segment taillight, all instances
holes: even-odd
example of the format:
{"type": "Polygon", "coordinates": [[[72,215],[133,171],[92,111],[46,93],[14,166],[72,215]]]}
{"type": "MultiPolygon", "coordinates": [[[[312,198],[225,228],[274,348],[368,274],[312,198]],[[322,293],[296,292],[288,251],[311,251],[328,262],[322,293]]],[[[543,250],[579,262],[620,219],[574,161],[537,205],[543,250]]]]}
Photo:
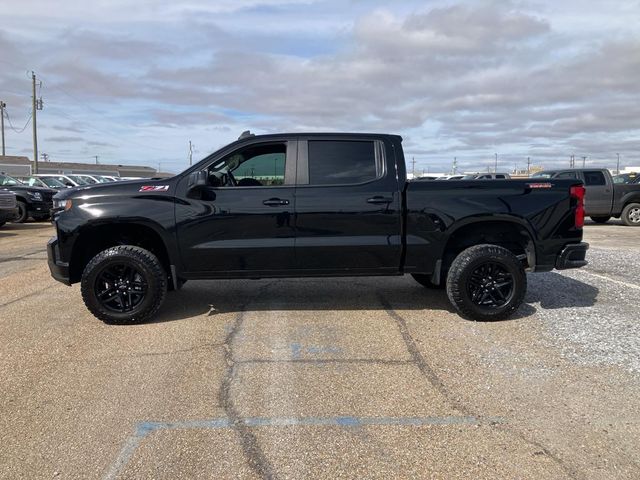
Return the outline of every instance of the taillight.
{"type": "Polygon", "coordinates": [[[577,186],[572,186],[570,190],[571,197],[576,200],[575,219],[575,228],[583,228],[584,224],[585,213],[584,204],[585,190],[584,186],[581,185],[577,186]]]}

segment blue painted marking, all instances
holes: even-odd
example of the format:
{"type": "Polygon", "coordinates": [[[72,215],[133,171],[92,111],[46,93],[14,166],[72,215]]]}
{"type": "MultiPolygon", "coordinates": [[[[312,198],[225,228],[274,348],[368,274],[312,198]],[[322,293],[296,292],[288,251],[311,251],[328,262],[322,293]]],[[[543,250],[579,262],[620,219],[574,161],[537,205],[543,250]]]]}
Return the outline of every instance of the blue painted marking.
{"type": "MultiPolygon", "coordinates": [[[[249,427],[284,427],[307,426],[336,426],[348,428],[367,426],[393,425],[400,426],[419,426],[474,425],[490,425],[504,423],[504,419],[496,417],[451,416],[433,417],[366,417],[341,416],[337,417],[250,417],[239,420],[249,427]]],[[[105,475],[105,480],[114,480],[126,466],[140,444],[147,436],[156,431],[161,430],[203,429],[232,428],[234,423],[227,418],[193,420],[170,422],[141,422],[137,424],[133,435],[128,438],[115,461],[105,475]]]]}
{"type": "Polygon", "coordinates": [[[296,343],[291,343],[290,345],[292,358],[298,360],[296,359],[300,359],[302,350],[302,346],[300,344],[296,343]]]}

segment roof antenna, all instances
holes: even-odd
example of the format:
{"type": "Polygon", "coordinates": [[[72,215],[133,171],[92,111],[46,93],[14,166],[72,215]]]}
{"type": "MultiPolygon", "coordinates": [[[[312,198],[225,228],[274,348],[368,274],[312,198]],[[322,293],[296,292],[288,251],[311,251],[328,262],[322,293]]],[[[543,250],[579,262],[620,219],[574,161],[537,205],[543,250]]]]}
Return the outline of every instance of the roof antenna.
{"type": "Polygon", "coordinates": [[[246,138],[255,136],[255,134],[251,133],[250,130],[245,130],[247,131],[242,132],[238,139],[239,140],[246,138]]]}

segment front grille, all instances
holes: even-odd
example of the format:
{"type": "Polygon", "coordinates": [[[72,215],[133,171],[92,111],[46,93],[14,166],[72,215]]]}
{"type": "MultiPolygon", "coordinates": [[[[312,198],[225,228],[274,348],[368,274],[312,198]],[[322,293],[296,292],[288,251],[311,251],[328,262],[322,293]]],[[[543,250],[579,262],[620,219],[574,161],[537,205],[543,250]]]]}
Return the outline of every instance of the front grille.
{"type": "Polygon", "coordinates": [[[51,203],[52,201],[52,199],[53,195],[57,192],[42,192],[42,197],[44,202],[51,203]]]}
{"type": "Polygon", "coordinates": [[[7,208],[11,209],[16,207],[16,203],[15,196],[13,195],[0,195],[0,208],[7,208]]]}

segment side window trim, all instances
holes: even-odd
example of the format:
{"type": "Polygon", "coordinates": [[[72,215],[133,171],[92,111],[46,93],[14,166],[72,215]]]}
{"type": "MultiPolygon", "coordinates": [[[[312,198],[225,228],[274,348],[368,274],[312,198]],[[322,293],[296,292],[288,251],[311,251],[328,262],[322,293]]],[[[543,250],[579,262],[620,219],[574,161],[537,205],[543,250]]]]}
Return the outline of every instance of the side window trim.
{"type": "Polygon", "coordinates": [[[374,157],[376,172],[376,178],[367,181],[358,183],[324,184],[310,185],[309,174],[308,139],[298,140],[298,159],[297,166],[296,185],[304,187],[324,187],[347,186],[354,186],[363,185],[382,180],[387,174],[386,168],[385,145],[380,139],[358,138],[332,138],[330,139],[323,139],[320,141],[370,141],[374,143],[374,157]]]}
{"type": "Polygon", "coordinates": [[[297,157],[298,153],[298,142],[296,139],[285,138],[281,139],[268,141],[259,141],[247,143],[235,149],[226,151],[220,155],[212,159],[200,170],[207,170],[215,162],[233,153],[247,148],[252,146],[259,145],[279,143],[284,144],[286,149],[284,183],[281,185],[257,186],[229,187],[210,187],[215,189],[222,188],[227,189],[234,188],[238,188],[243,190],[247,189],[266,188],[276,188],[291,187],[295,186],[297,157]]]}

